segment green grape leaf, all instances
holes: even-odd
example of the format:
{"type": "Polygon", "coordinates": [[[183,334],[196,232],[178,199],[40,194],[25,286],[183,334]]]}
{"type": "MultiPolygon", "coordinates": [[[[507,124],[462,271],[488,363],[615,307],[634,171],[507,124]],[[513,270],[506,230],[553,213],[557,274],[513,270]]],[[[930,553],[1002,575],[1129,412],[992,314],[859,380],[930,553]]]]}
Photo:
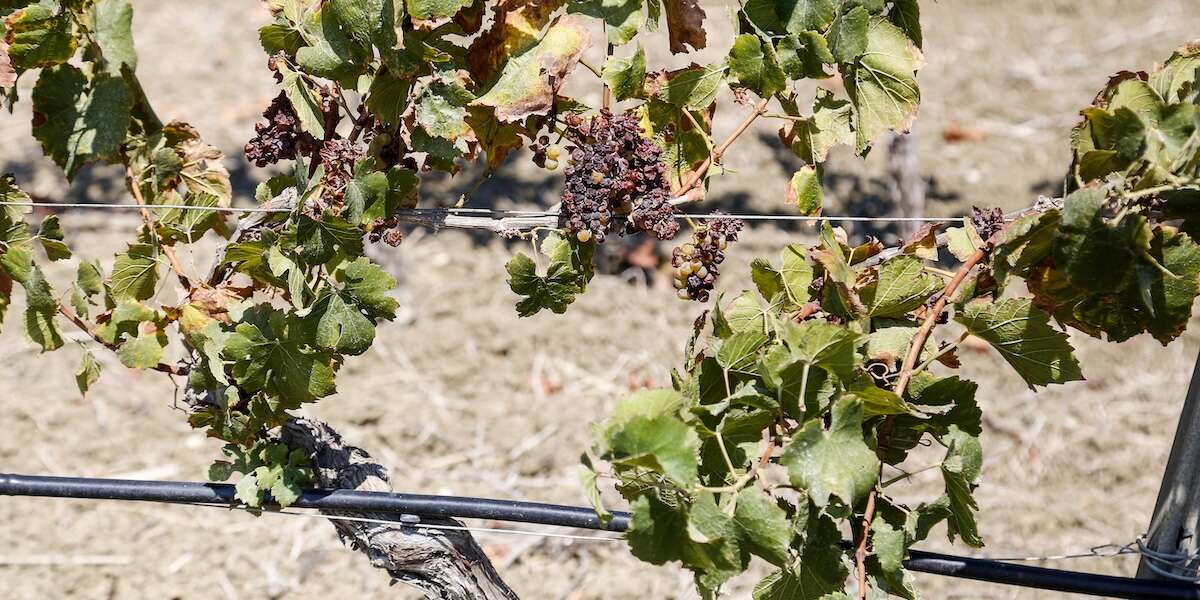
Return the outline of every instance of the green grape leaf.
{"type": "Polygon", "coordinates": [[[39,2],[11,12],[4,20],[7,54],[12,66],[19,73],[25,70],[41,67],[52,67],[64,63],[73,56],[77,47],[76,29],[69,12],[60,9],[54,2],[39,2]]]}
{"type": "MultiPolygon", "coordinates": [[[[1059,211],[1054,210],[1041,213],[1022,216],[1008,225],[1001,234],[1001,239],[997,241],[990,256],[992,264],[993,275],[1002,290],[1010,273],[1023,275],[1028,273],[1030,268],[1039,263],[1051,253],[1061,218],[1059,211]]],[[[973,229],[963,232],[973,249],[984,241],[971,236],[973,229]]],[[[966,251],[965,247],[959,251],[966,251]]]]}
{"type": "Polygon", "coordinates": [[[825,65],[831,65],[835,64],[835,59],[829,48],[826,38],[815,31],[803,31],[785,37],[778,42],[777,51],[781,68],[787,77],[794,80],[805,79],[822,79],[830,76],[825,69],[825,65]]]}
{"type": "Polygon", "coordinates": [[[768,98],[784,90],[787,82],[774,50],[769,41],[765,44],[755,34],[743,34],[736,37],[728,58],[729,69],[732,76],[743,86],[753,91],[763,98],[768,98]]]}
{"type": "Polygon", "coordinates": [[[925,303],[930,297],[941,289],[943,283],[937,277],[925,272],[922,259],[911,256],[899,256],[880,265],[876,279],[858,292],[859,296],[872,317],[901,317],[925,303]]]}
{"type": "Polygon", "coordinates": [[[334,372],[330,356],[326,353],[304,351],[307,336],[300,320],[275,310],[265,309],[247,312],[242,322],[238,324],[222,350],[223,357],[234,362],[233,374],[241,388],[251,392],[264,391],[294,402],[307,402],[335,393],[334,372]]]}
{"type": "Polygon", "coordinates": [[[544,241],[541,251],[551,260],[545,276],[538,275],[535,262],[522,252],[517,254],[505,265],[509,275],[508,283],[512,292],[525,297],[517,303],[516,308],[520,316],[530,316],[545,308],[561,315],[573,301],[577,295],[584,292],[592,276],[592,257],[595,246],[594,242],[579,242],[574,238],[566,239],[552,234],[544,241]]]}
{"type": "Polygon", "coordinates": [[[776,0],[775,5],[775,12],[779,22],[783,24],[787,32],[796,34],[808,31],[823,32],[833,22],[835,15],[835,4],[833,0],[776,0]]]}
{"type": "Polygon", "coordinates": [[[432,28],[448,21],[461,10],[471,5],[474,0],[404,0],[408,13],[416,24],[422,27],[432,28]]]}
{"type": "Polygon", "coordinates": [[[600,19],[605,23],[608,43],[614,46],[621,46],[631,41],[637,34],[642,22],[642,0],[577,0],[570,4],[569,11],[600,19]]]}
{"type": "Polygon", "coordinates": [[[785,449],[780,461],[788,470],[791,483],[807,491],[810,499],[818,507],[825,507],[833,496],[852,506],[866,495],[877,481],[880,462],[874,451],[865,443],[862,429],[863,407],[857,400],[842,399],[834,404],[829,432],[822,430],[821,419],[809,419],[785,449]]]}
{"type": "Polygon", "coordinates": [[[52,289],[39,267],[34,266],[22,283],[26,293],[25,325],[28,336],[41,347],[43,352],[57,350],[64,343],[55,321],[58,305],[52,289]]]}
{"type": "Polygon", "coordinates": [[[114,300],[130,299],[145,300],[154,295],[158,279],[157,267],[159,262],[154,247],[148,244],[131,244],[125,253],[117,255],[110,279],[110,292],[114,300]]]}
{"type": "Polygon", "coordinates": [[[454,141],[469,135],[471,131],[466,122],[468,104],[475,98],[466,87],[466,82],[451,75],[436,75],[418,80],[413,93],[415,99],[412,107],[417,123],[432,136],[454,141]]]}
{"type": "Polygon", "coordinates": [[[315,303],[308,318],[316,320],[316,344],[319,348],[336,352],[340,354],[357,355],[364,353],[370,348],[375,336],[375,324],[361,313],[355,305],[347,303],[339,293],[330,293],[315,303]]]}
{"type": "Polygon", "coordinates": [[[776,297],[782,294],[784,308],[790,310],[797,309],[809,301],[811,295],[809,290],[813,277],[813,269],[807,262],[805,249],[800,244],[790,244],[781,253],[781,267],[777,269],[765,260],[756,258],[751,264],[752,278],[759,292],[765,300],[775,301],[776,297]]]}
{"type": "Polygon", "coordinates": [[[877,515],[872,523],[871,532],[871,539],[873,552],[878,561],[880,566],[885,573],[896,573],[902,569],[902,563],[907,552],[906,535],[903,529],[895,528],[877,515]]]}
{"type": "Polygon", "coordinates": [[[827,35],[829,46],[835,59],[841,63],[852,63],[867,52],[868,39],[868,29],[871,22],[871,17],[868,11],[862,6],[856,6],[840,14],[834,19],[827,35]]]}
{"type": "Polygon", "coordinates": [[[773,572],[758,583],[752,593],[753,600],[845,600],[846,596],[841,591],[849,574],[840,548],[841,534],[836,523],[821,511],[810,511],[805,529],[806,535],[800,557],[786,568],[773,572]]]}
{"type": "Polygon", "coordinates": [[[471,105],[493,107],[497,118],[503,122],[512,123],[533,115],[546,115],[554,104],[554,97],[566,76],[575,66],[590,42],[590,33],[579,21],[568,15],[560,18],[549,28],[538,43],[521,54],[510,59],[493,85],[471,105]]]}
{"type": "Polygon", "coordinates": [[[846,328],[819,320],[809,320],[799,324],[789,321],[785,323],[781,335],[782,339],[790,350],[794,359],[803,361],[822,368],[833,374],[843,381],[851,381],[861,362],[861,357],[855,350],[866,342],[867,336],[853,332],[846,328]]]}
{"type": "Polygon", "coordinates": [[[714,102],[716,95],[724,84],[728,67],[725,63],[703,66],[692,66],[682,69],[658,74],[647,82],[647,94],[674,106],[702,110],[707,109],[714,102]]]}
{"type": "Polygon", "coordinates": [[[696,432],[678,419],[666,415],[654,418],[635,417],[626,421],[612,431],[610,440],[614,458],[613,462],[621,465],[642,467],[661,473],[680,486],[689,486],[697,480],[697,456],[699,441],[696,432]]]}
{"type": "Polygon", "coordinates": [[[1161,67],[1154,70],[1150,75],[1148,81],[1158,96],[1168,103],[1180,103],[1187,102],[1190,94],[1195,94],[1199,91],[1197,87],[1197,72],[1200,68],[1200,44],[1193,42],[1175,50],[1172,55],[1161,67]]]}
{"type": "Polygon", "coordinates": [[[69,259],[72,255],[70,249],[64,242],[64,233],[57,215],[50,215],[44,219],[38,233],[38,238],[49,259],[55,261],[69,259]]]}
{"type": "Polygon", "coordinates": [[[630,502],[631,519],[629,529],[626,534],[630,549],[633,555],[643,561],[658,565],[674,560],[683,560],[683,551],[691,545],[686,535],[687,527],[686,513],[651,496],[641,495],[630,502]]]}
{"type": "Polygon", "coordinates": [[[854,143],[855,136],[852,124],[853,109],[850,102],[837,99],[828,90],[818,89],[814,100],[812,116],[791,122],[780,130],[780,137],[792,150],[798,156],[810,165],[817,165],[825,161],[831,148],[837,145],[854,143]]]}
{"type": "Polygon", "coordinates": [[[323,139],[326,133],[320,100],[298,72],[292,69],[281,61],[275,61],[276,71],[282,79],[281,86],[288,99],[291,103],[299,119],[302,130],[311,134],[318,139],[323,139]]]}
{"type": "Polygon", "coordinates": [[[867,32],[867,43],[863,53],[848,70],[845,79],[846,89],[854,109],[857,152],[861,155],[869,149],[871,141],[884,131],[889,129],[907,131],[915,118],[920,100],[920,94],[914,74],[924,60],[921,52],[901,30],[881,17],[872,17],[867,32]]]}
{"type": "Polygon", "coordinates": [[[923,36],[920,24],[920,12],[918,0],[892,0],[892,7],[888,14],[889,20],[900,28],[920,49],[923,45],[923,36]]]}
{"type": "Polygon", "coordinates": [[[106,344],[117,345],[123,337],[137,337],[141,322],[156,322],[160,320],[157,312],[130,298],[123,298],[118,301],[116,305],[107,316],[107,320],[98,328],[97,334],[106,344]]]}
{"type": "Polygon", "coordinates": [[[164,332],[157,330],[150,332],[139,328],[136,336],[127,335],[117,351],[118,357],[125,366],[130,368],[145,369],[155,367],[161,360],[168,340],[164,332]]]}
{"type": "Polygon", "coordinates": [[[972,496],[972,491],[978,479],[982,465],[982,451],[978,438],[962,431],[952,426],[944,441],[947,445],[947,452],[941,467],[949,503],[950,515],[947,528],[952,537],[956,532],[968,545],[979,547],[984,544],[979,536],[974,514],[978,507],[972,496]]]}
{"type": "Polygon", "coordinates": [[[797,207],[802,215],[809,216],[819,215],[822,209],[823,192],[820,173],[813,165],[804,165],[793,174],[786,191],[786,200],[797,207]]]}
{"type": "Polygon", "coordinates": [[[588,453],[581,454],[580,482],[584,489],[587,498],[602,525],[607,526],[611,521],[613,517],[612,513],[604,507],[602,498],[598,483],[599,476],[591,458],[588,453]]]}
{"type": "Polygon", "coordinates": [[[758,352],[768,341],[767,335],[759,330],[744,330],[736,333],[721,342],[720,346],[716,353],[716,358],[719,364],[725,369],[733,371],[745,371],[755,363],[758,352]]]}
{"type": "Polygon", "coordinates": [[[84,164],[93,160],[115,161],[129,125],[133,99],[132,94],[121,77],[104,72],[96,73],[90,80],[74,65],[65,64],[43,70],[33,90],[33,134],[40,142],[45,153],[55,161],[71,180],[84,164]]]}
{"type": "Polygon", "coordinates": [[[338,249],[350,256],[361,255],[363,250],[362,232],[358,227],[343,219],[327,213],[318,221],[306,216],[301,216],[296,226],[297,253],[309,265],[325,264],[333,259],[338,249]]]}
{"type": "Polygon", "coordinates": [[[99,378],[101,374],[101,368],[91,351],[85,350],[79,367],[74,375],[76,383],[81,395],[86,395],[91,387],[99,378]]]}
{"type": "Polygon", "coordinates": [[[336,280],[343,285],[342,292],[347,295],[371,318],[394,319],[398,303],[386,294],[397,286],[395,279],[365,257],[361,257],[334,272],[336,280]]]}
{"type": "Polygon", "coordinates": [[[104,58],[115,73],[121,73],[126,66],[130,72],[136,70],[137,60],[132,32],[132,22],[133,10],[128,0],[100,0],[93,6],[93,34],[104,58]]]}
{"type": "Polygon", "coordinates": [[[644,85],[646,74],[646,55],[644,49],[639,45],[635,53],[629,57],[617,59],[610,59],[603,67],[602,78],[612,91],[614,98],[618,101],[634,98],[644,97],[644,85]]]}
{"type": "Polygon", "coordinates": [[[1076,191],[1065,198],[1061,224],[1058,229],[1053,252],[1055,268],[1067,274],[1073,285],[1086,290],[1102,293],[1121,288],[1133,275],[1133,266],[1138,257],[1149,250],[1151,232],[1145,216],[1133,214],[1112,222],[1104,216],[1105,192],[1102,188],[1092,187],[1076,191]]]}
{"type": "Polygon", "coordinates": [[[778,566],[785,564],[789,558],[789,548],[792,536],[786,513],[778,506],[773,498],[758,487],[751,486],[742,489],[737,495],[733,522],[737,529],[744,545],[753,553],[778,566]]]}
{"type": "Polygon", "coordinates": [[[1049,315],[1037,308],[1027,299],[1005,299],[994,302],[970,302],[956,318],[972,334],[989,342],[1018,373],[1030,387],[1081,380],[1083,376],[1066,335],[1049,326],[1049,315]]]}
{"type": "Polygon", "coordinates": [[[1165,345],[1180,335],[1187,326],[1198,290],[1198,278],[1200,274],[1200,247],[1186,234],[1168,234],[1159,227],[1152,242],[1151,253],[1167,273],[1143,260],[1137,266],[1139,292],[1148,295],[1151,300],[1149,305],[1150,313],[1147,328],[1153,337],[1165,345]]]}

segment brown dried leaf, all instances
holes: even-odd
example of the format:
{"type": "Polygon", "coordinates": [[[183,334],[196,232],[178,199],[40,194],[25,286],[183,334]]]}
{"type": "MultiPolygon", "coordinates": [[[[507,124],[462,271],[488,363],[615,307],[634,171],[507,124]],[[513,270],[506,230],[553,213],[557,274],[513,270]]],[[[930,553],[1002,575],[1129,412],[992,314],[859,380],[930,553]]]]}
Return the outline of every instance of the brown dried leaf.
{"type": "Polygon", "coordinates": [[[707,40],[704,28],[705,11],[700,7],[697,0],[664,0],[669,37],[670,51],[675,54],[688,52],[689,45],[696,50],[706,47],[707,40]]]}
{"type": "Polygon", "coordinates": [[[16,83],[17,79],[17,75],[12,65],[11,59],[8,53],[9,45],[6,41],[0,38],[0,88],[8,89],[13,87],[16,83]]]}
{"type": "Polygon", "coordinates": [[[590,43],[590,34],[585,26],[575,18],[569,15],[560,18],[549,28],[538,43],[507,62],[496,81],[487,92],[474,101],[471,105],[493,107],[497,118],[503,122],[515,122],[530,116],[548,114],[553,104],[555,95],[590,43]]]}
{"type": "Polygon", "coordinates": [[[565,4],[565,0],[499,0],[494,3],[494,20],[492,26],[471,44],[467,52],[467,62],[474,79],[480,82],[488,82],[497,74],[504,62],[537,44],[542,30],[556,10],[565,4]]]}

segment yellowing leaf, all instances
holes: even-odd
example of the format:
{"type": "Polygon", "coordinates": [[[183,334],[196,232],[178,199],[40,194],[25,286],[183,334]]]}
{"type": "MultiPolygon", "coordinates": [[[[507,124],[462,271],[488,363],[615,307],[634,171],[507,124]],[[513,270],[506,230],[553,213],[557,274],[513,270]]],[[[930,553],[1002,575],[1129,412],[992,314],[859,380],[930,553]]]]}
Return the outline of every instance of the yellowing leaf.
{"type": "Polygon", "coordinates": [[[557,20],[544,35],[540,42],[523,53],[510,59],[503,69],[496,83],[471,105],[493,107],[498,119],[503,122],[515,122],[532,115],[547,115],[553,103],[555,94],[561,86],[566,76],[575,66],[590,42],[590,34],[580,22],[571,16],[564,16],[557,20]]]}
{"type": "Polygon", "coordinates": [[[821,214],[823,193],[820,174],[813,165],[804,165],[794,174],[789,183],[786,193],[787,200],[798,208],[802,215],[815,216],[821,214]]]}

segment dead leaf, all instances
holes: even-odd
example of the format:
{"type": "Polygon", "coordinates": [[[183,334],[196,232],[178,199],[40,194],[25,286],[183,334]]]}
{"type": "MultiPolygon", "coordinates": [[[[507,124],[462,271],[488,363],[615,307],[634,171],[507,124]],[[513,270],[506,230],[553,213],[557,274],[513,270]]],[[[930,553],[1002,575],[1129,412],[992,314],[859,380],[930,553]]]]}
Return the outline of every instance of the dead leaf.
{"type": "Polygon", "coordinates": [[[697,50],[706,47],[707,40],[704,28],[705,11],[700,7],[697,0],[664,0],[669,37],[670,52],[677,54],[688,52],[687,45],[697,50]]]}

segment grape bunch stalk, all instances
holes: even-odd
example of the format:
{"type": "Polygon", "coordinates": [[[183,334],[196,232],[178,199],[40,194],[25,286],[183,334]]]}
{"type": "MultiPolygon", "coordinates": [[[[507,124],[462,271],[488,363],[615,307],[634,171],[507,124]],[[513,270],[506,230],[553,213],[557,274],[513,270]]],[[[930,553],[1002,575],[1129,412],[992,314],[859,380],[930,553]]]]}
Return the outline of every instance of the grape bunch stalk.
{"type": "MultiPolygon", "coordinates": [[[[587,120],[577,115],[567,115],[565,137],[570,140],[568,164],[565,170],[566,182],[562,198],[560,222],[583,242],[593,239],[601,243],[612,232],[632,233],[643,231],[654,234],[658,239],[671,239],[678,231],[661,147],[645,135],[636,118],[629,115],[614,115],[605,108],[587,120]]],[[[546,156],[547,162],[554,161],[554,156],[546,156]]]]}
{"type": "Polygon", "coordinates": [[[694,230],[692,241],[675,248],[672,253],[673,282],[680,299],[706,302],[709,298],[719,274],[719,265],[725,260],[725,251],[729,244],[737,241],[738,235],[744,224],[740,219],[724,218],[715,218],[703,223],[694,230]]]}

